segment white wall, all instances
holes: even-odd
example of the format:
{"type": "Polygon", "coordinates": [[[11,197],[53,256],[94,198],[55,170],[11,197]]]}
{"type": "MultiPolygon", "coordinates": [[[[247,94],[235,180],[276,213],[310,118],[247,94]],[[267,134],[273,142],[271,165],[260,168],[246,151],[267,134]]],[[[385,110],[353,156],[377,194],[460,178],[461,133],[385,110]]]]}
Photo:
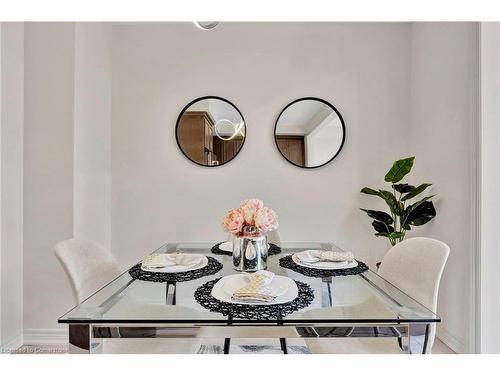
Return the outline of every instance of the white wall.
{"type": "Polygon", "coordinates": [[[243,198],[260,197],[280,215],[281,237],[287,241],[308,240],[333,241],[353,251],[373,265],[387,249],[388,243],[373,236],[370,220],[359,211],[359,207],[376,207],[380,202],[360,195],[359,190],[366,185],[381,185],[385,171],[394,159],[407,155],[405,145],[409,123],[410,25],[393,23],[361,24],[294,23],[288,24],[223,23],[212,32],[202,32],[190,23],[179,24],[119,25],[113,26],[112,199],[112,249],[123,265],[131,265],[148,251],[168,241],[216,241],[225,237],[220,228],[220,221],[227,209],[238,205],[243,198]],[[291,101],[302,96],[317,96],[329,101],[342,113],[346,124],[347,136],[345,147],[334,162],[318,170],[297,169],[282,158],[275,146],[273,137],[274,123],[282,108],[291,101]],[[227,98],[239,108],[246,120],[247,138],[242,151],[231,163],[217,168],[198,167],[183,156],[175,142],[175,123],[180,110],[193,99],[205,95],[217,95],[227,98]]]}
{"type": "Polygon", "coordinates": [[[343,128],[340,119],[335,112],[333,112],[310,132],[305,137],[306,161],[306,165],[311,166],[321,165],[329,161],[339,148],[342,142],[343,136],[343,128]]]}
{"type": "Polygon", "coordinates": [[[110,220],[111,178],[110,155],[111,137],[111,25],[103,23],[77,23],[75,27],[75,64],[74,131],[74,237],[93,240],[102,244],[109,249],[110,245],[111,224],[110,220]]]}
{"type": "Polygon", "coordinates": [[[425,235],[442,240],[450,246],[451,251],[442,280],[439,298],[438,311],[444,322],[438,326],[438,333],[453,349],[462,352],[468,351],[472,340],[470,330],[474,323],[472,312],[471,293],[472,277],[471,264],[474,260],[473,225],[475,221],[473,209],[474,184],[476,180],[472,166],[476,156],[474,146],[477,109],[475,105],[477,98],[477,25],[473,23],[415,23],[412,27],[411,115],[412,113],[411,130],[407,137],[410,141],[410,150],[416,157],[412,182],[418,183],[429,182],[435,184],[430,192],[437,195],[434,200],[438,216],[429,224],[414,231],[411,235],[425,235]]]}
{"type": "Polygon", "coordinates": [[[481,334],[480,347],[482,353],[500,353],[500,301],[497,294],[500,289],[500,238],[498,234],[498,228],[500,221],[500,171],[498,163],[500,143],[500,23],[483,23],[481,27],[481,99],[482,103],[481,166],[481,253],[480,262],[481,266],[480,283],[480,315],[481,321],[480,330],[481,334]]]}
{"type": "Polygon", "coordinates": [[[62,268],[58,263],[54,255],[54,246],[59,240],[73,237],[73,169],[74,73],[74,23],[26,23],[25,28],[25,108],[24,195],[24,329],[33,334],[38,329],[57,328],[57,318],[73,305],[70,287],[62,268]]]}
{"type": "Polygon", "coordinates": [[[1,302],[0,323],[0,346],[4,345],[11,346],[22,338],[23,321],[22,317],[23,311],[23,145],[24,89],[24,27],[22,23],[2,23],[0,38],[0,107],[1,149],[0,164],[1,175],[0,179],[1,203],[0,236],[0,298],[1,302]]]}

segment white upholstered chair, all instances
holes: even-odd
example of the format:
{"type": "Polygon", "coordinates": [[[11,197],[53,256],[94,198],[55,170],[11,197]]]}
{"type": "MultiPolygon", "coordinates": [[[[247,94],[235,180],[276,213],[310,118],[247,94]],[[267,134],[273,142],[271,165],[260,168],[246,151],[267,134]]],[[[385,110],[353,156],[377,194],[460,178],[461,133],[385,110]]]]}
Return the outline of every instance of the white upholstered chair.
{"type": "MultiPolygon", "coordinates": [[[[70,281],[76,302],[80,303],[95,292],[119,276],[122,272],[116,260],[108,250],[96,242],[73,239],[68,239],[55,244],[55,254],[62,265],[70,281]]],[[[152,339],[145,338],[143,339],[103,339],[103,345],[99,350],[106,353],[195,353],[199,346],[199,340],[167,339],[156,338],[152,339]]]]}
{"type": "MultiPolygon", "coordinates": [[[[416,237],[401,242],[390,249],[382,260],[378,273],[382,277],[433,312],[437,311],[438,291],[441,278],[450,250],[447,244],[435,239],[416,237]]],[[[308,344],[312,348],[316,346],[319,352],[340,353],[395,353],[399,352],[397,343],[393,340],[389,340],[385,338],[351,338],[347,339],[341,338],[333,338],[329,340],[308,344]]],[[[423,352],[424,341],[423,330],[411,339],[411,350],[415,353],[423,352]]],[[[432,324],[429,331],[425,352],[430,354],[435,337],[436,325],[432,324]]]]}
{"type": "Polygon", "coordinates": [[[281,242],[280,236],[278,230],[274,230],[276,231],[269,232],[267,236],[267,240],[269,244],[270,243],[280,246],[281,242]]]}
{"type": "Polygon", "coordinates": [[[80,303],[88,297],[120,275],[122,272],[116,260],[108,250],[98,243],[91,241],[78,240],[73,238],[59,242],[55,246],[55,252],[56,256],[62,265],[70,281],[77,303],[80,303]]]}
{"type": "MultiPolygon", "coordinates": [[[[408,239],[399,243],[389,250],[383,259],[378,272],[380,276],[426,307],[434,313],[437,309],[438,294],[441,277],[450,251],[449,246],[444,243],[435,239],[420,237],[408,239]]],[[[431,324],[426,351],[430,352],[435,338],[436,324],[431,324]]]]}

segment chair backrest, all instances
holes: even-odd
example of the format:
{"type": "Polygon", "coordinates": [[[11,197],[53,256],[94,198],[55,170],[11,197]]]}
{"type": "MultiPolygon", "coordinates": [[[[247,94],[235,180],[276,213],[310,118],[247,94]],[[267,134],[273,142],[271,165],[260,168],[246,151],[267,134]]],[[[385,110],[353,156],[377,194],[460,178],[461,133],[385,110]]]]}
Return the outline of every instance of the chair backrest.
{"type": "Polygon", "coordinates": [[[116,260],[106,248],[96,242],[73,239],[69,239],[60,242],[55,245],[55,252],[56,256],[62,265],[71,283],[76,300],[80,303],[95,292],[120,275],[122,272],[116,260]]]}
{"type": "Polygon", "coordinates": [[[416,237],[402,241],[389,250],[382,260],[378,273],[382,277],[419,302],[432,311],[436,313],[439,284],[450,249],[445,243],[434,239],[420,237],[416,237]]]}
{"type": "Polygon", "coordinates": [[[271,243],[279,246],[281,245],[281,241],[280,236],[278,230],[274,230],[276,231],[272,231],[267,234],[267,239],[268,243],[271,243]]]}
{"type": "MultiPolygon", "coordinates": [[[[420,237],[416,237],[402,241],[389,250],[385,257],[382,260],[378,273],[382,277],[433,312],[436,312],[437,308],[438,293],[440,281],[450,250],[447,244],[434,239],[420,237]]],[[[435,324],[432,324],[429,334],[428,342],[426,350],[430,352],[434,341],[436,329],[435,324]]]]}

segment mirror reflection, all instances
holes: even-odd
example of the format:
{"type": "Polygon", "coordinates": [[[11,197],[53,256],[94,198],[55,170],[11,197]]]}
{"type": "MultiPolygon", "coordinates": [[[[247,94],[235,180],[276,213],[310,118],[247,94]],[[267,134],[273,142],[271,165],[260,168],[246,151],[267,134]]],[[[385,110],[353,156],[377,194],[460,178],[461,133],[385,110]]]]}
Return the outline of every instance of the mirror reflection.
{"type": "Polygon", "coordinates": [[[275,127],[275,142],[280,152],[288,161],[297,166],[305,168],[315,168],[327,164],[336,157],[343,145],[345,137],[345,128],[343,120],[339,112],[329,103],[319,98],[302,98],[291,103],[282,111],[277,120],[275,127]]]}
{"type": "Polygon", "coordinates": [[[225,164],[234,158],[242,148],[245,139],[246,129],[243,117],[237,108],[227,100],[217,97],[203,97],[195,100],[186,106],[179,116],[177,121],[176,132],[177,142],[184,155],[197,164],[205,166],[217,166],[225,164]]]}

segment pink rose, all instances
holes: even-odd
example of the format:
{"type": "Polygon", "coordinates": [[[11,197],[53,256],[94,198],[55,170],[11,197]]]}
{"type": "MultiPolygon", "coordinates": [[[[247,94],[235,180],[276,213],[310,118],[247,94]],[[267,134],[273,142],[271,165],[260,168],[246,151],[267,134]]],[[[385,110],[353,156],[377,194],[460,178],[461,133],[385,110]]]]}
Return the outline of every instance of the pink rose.
{"type": "Polygon", "coordinates": [[[244,220],[242,215],[239,210],[235,209],[228,211],[223,221],[222,226],[225,231],[230,232],[234,234],[240,233],[242,229],[244,224],[244,220]]]}
{"type": "Polygon", "coordinates": [[[271,209],[267,207],[264,207],[256,211],[255,216],[255,225],[259,230],[263,232],[267,232],[275,230],[278,228],[278,218],[276,213],[271,209]]]}
{"type": "Polygon", "coordinates": [[[261,200],[257,199],[248,199],[241,202],[240,209],[239,209],[245,221],[246,225],[255,225],[255,215],[256,211],[263,208],[263,203],[261,200]]]}

